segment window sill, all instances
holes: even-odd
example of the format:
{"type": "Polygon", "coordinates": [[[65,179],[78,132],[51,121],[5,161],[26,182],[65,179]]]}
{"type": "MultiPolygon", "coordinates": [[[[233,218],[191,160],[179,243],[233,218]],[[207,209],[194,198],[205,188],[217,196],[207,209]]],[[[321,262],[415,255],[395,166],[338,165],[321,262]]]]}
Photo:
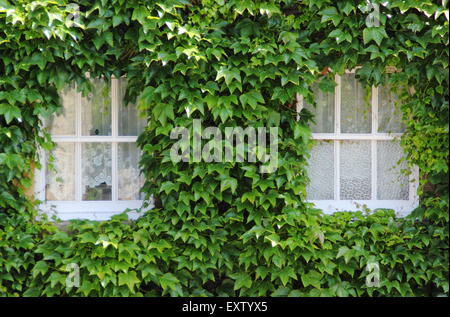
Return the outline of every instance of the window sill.
{"type": "Polygon", "coordinates": [[[113,216],[121,213],[128,209],[133,210],[128,213],[130,219],[134,220],[140,217],[144,211],[153,208],[153,204],[151,202],[145,209],[141,209],[141,212],[133,211],[136,209],[140,209],[143,205],[144,201],[140,200],[135,200],[131,201],[126,201],[47,201],[43,203],[39,206],[40,212],[46,214],[50,217],[54,215],[61,220],[82,219],[97,220],[101,221],[110,219],[113,216]]]}
{"type": "Polygon", "coordinates": [[[337,201],[333,200],[310,200],[307,202],[313,203],[315,207],[322,210],[326,214],[333,214],[334,212],[345,211],[359,211],[363,210],[367,208],[371,210],[380,209],[391,209],[395,211],[396,215],[400,217],[404,217],[410,214],[414,209],[418,207],[418,202],[417,198],[412,200],[341,200],[337,201]]]}

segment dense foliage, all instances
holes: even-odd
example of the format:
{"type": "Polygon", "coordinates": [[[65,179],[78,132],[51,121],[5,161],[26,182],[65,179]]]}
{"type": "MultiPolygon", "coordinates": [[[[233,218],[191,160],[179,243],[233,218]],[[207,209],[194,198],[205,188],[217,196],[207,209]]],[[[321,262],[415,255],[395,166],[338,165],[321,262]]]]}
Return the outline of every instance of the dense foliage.
{"type": "Polygon", "coordinates": [[[0,294],[33,296],[88,295],[106,296],[137,295],[360,296],[425,296],[448,295],[448,2],[394,0],[380,4],[379,26],[367,24],[367,19],[374,11],[365,1],[222,0],[100,1],[77,0],[79,11],[65,0],[46,1],[0,0],[0,180],[0,294]],[[106,222],[74,221],[63,231],[44,220],[36,221],[36,203],[25,194],[31,184],[33,162],[37,162],[38,148],[50,149],[53,145],[40,120],[61,108],[57,91],[73,80],[84,93],[90,89],[85,72],[95,76],[127,76],[129,83],[127,98],[133,100],[140,94],[140,107],[148,119],[148,125],[137,141],[143,152],[141,165],[146,181],[143,192],[156,197],[157,206],[133,223],[121,214],[106,222]],[[305,169],[312,142],[308,125],[313,116],[305,109],[296,121],[295,98],[298,93],[313,103],[311,85],[317,82],[322,90],[334,89],[333,76],[359,65],[358,79],[368,85],[390,84],[394,87],[414,87],[401,93],[402,105],[407,132],[401,140],[410,164],[416,164],[421,170],[421,205],[410,217],[399,219],[390,211],[324,214],[305,201],[305,190],[308,180],[305,169]],[[279,167],[274,173],[258,173],[258,164],[245,162],[208,163],[202,162],[174,163],[169,160],[170,146],[177,141],[169,138],[170,129],[177,126],[191,127],[193,118],[200,118],[204,126],[279,127],[279,167]],[[380,287],[366,287],[367,263],[379,263],[381,278],[380,287]],[[72,262],[80,266],[80,287],[66,287],[68,267],[72,262]],[[387,66],[395,67],[399,72],[385,73],[387,66]]]}

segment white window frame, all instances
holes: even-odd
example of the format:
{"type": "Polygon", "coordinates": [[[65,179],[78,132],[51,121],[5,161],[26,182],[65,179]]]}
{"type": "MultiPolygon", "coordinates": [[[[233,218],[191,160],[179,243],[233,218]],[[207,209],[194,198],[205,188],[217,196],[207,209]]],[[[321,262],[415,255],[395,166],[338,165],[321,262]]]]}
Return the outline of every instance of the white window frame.
{"type": "MultiPolygon", "coordinates": [[[[111,94],[111,136],[83,136],[81,131],[82,127],[82,120],[81,116],[82,106],[82,97],[81,92],[76,91],[75,112],[75,136],[61,135],[52,135],[52,140],[56,143],[65,143],[69,142],[75,144],[75,200],[71,201],[50,201],[45,198],[47,154],[43,149],[39,149],[40,161],[42,168],[36,173],[35,182],[35,196],[42,203],[38,206],[40,211],[49,215],[56,215],[60,220],[78,219],[105,220],[128,209],[138,209],[142,207],[144,202],[143,200],[118,200],[118,144],[123,142],[128,143],[135,143],[138,136],[119,136],[118,126],[119,118],[119,101],[120,97],[119,84],[119,79],[113,77],[110,82],[111,94]],[[98,142],[111,144],[112,182],[111,196],[112,200],[108,201],[82,201],[82,169],[81,144],[87,142],[98,142]]],[[[140,215],[136,212],[131,211],[128,216],[132,219],[136,219],[140,215]]]]}
{"type": "MultiPolygon", "coordinates": [[[[371,123],[372,129],[371,133],[363,133],[359,134],[351,133],[342,133],[340,129],[341,97],[341,76],[335,75],[336,86],[334,93],[334,133],[312,133],[313,140],[325,140],[332,141],[334,146],[334,155],[333,160],[334,166],[334,200],[307,200],[327,214],[331,214],[337,211],[356,211],[360,210],[364,207],[371,209],[393,209],[398,216],[405,216],[418,207],[419,199],[417,192],[419,176],[419,170],[417,166],[412,167],[409,177],[409,189],[408,200],[381,200],[377,199],[377,141],[386,140],[399,140],[403,133],[378,133],[378,87],[371,86],[371,123]],[[340,200],[340,140],[367,140],[371,141],[371,200],[340,200]]],[[[297,95],[297,112],[300,113],[304,106],[303,95],[297,95]]],[[[352,70],[347,70],[346,74],[354,73],[357,68],[352,70]]]]}

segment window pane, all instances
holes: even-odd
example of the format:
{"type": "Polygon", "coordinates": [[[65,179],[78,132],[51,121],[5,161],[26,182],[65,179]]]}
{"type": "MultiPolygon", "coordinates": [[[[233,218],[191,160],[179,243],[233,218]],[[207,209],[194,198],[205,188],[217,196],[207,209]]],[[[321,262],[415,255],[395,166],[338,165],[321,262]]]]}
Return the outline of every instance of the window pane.
{"type": "Polygon", "coordinates": [[[111,91],[109,82],[101,79],[92,79],[93,89],[86,97],[82,97],[82,135],[111,135],[111,91]]]}
{"type": "Polygon", "coordinates": [[[378,113],[379,117],[378,128],[378,132],[389,133],[402,133],[405,131],[405,127],[402,121],[402,115],[400,107],[399,101],[395,93],[391,92],[389,85],[383,87],[379,87],[378,92],[378,113]]]}
{"type": "Polygon", "coordinates": [[[141,199],[140,190],[143,185],[143,175],[140,175],[140,171],[138,167],[140,156],[140,152],[135,143],[118,143],[118,195],[119,200],[137,200],[141,199]]]}
{"type": "Polygon", "coordinates": [[[76,92],[75,85],[71,84],[66,87],[60,94],[62,105],[62,112],[57,115],[52,115],[48,122],[48,126],[52,135],[75,135],[75,118],[76,96],[76,92]]]}
{"type": "Polygon", "coordinates": [[[341,132],[346,133],[371,133],[371,103],[370,96],[365,96],[366,94],[364,87],[357,81],[354,74],[346,74],[341,77],[341,132]]]}
{"type": "Polygon", "coordinates": [[[371,199],[371,141],[341,141],[340,156],[340,199],[345,200],[366,200],[371,199]]]}
{"type": "Polygon", "coordinates": [[[119,80],[119,90],[120,94],[119,99],[119,135],[124,136],[138,136],[143,130],[145,126],[145,120],[138,115],[136,104],[132,104],[124,105],[124,98],[127,85],[127,80],[123,78],[119,80]]]}
{"type": "Polygon", "coordinates": [[[309,160],[309,164],[307,171],[310,179],[310,183],[307,187],[307,199],[314,200],[333,200],[334,196],[334,147],[333,141],[318,141],[314,146],[311,152],[311,156],[309,160]]]}
{"type": "Polygon", "coordinates": [[[83,200],[111,200],[111,187],[112,183],[111,166],[111,143],[82,143],[82,192],[83,200]]]}
{"type": "Polygon", "coordinates": [[[313,88],[314,95],[316,103],[316,108],[312,105],[305,103],[305,108],[309,110],[315,114],[314,120],[315,124],[311,122],[311,128],[313,133],[334,133],[334,93],[324,93],[316,84],[313,88]]]}
{"type": "Polygon", "coordinates": [[[377,198],[383,200],[408,200],[409,193],[408,176],[402,173],[401,170],[405,170],[407,167],[404,161],[398,164],[399,160],[403,157],[404,153],[400,145],[400,141],[377,141],[377,198]]]}
{"type": "Polygon", "coordinates": [[[47,164],[46,175],[46,200],[74,200],[75,186],[75,143],[57,143],[53,153],[55,160],[53,164],[56,170],[50,170],[47,164]]]}

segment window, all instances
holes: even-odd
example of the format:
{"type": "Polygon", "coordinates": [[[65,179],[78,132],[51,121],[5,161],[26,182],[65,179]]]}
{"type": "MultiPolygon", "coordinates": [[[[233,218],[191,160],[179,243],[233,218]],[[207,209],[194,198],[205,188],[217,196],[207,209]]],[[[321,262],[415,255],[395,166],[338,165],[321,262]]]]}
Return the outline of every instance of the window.
{"type": "Polygon", "coordinates": [[[136,105],[124,105],[123,98],[126,87],[126,79],[113,79],[109,81],[101,79],[92,79],[93,91],[87,97],[77,92],[74,85],[68,86],[61,94],[63,109],[62,113],[53,116],[46,124],[56,145],[53,152],[54,160],[54,169],[49,168],[49,153],[42,153],[43,168],[37,178],[38,199],[42,200],[41,210],[49,214],[56,214],[60,219],[86,218],[96,220],[104,220],[127,209],[141,208],[143,202],[140,190],[143,184],[143,179],[138,166],[140,152],[136,145],[136,139],[145,126],[145,120],[139,118],[136,105]]]}
{"type": "Polygon", "coordinates": [[[311,182],[307,188],[307,199],[326,212],[359,210],[364,205],[370,209],[383,208],[394,209],[399,215],[406,215],[419,205],[416,194],[418,170],[414,169],[408,176],[401,172],[407,169],[405,162],[398,163],[404,154],[400,146],[399,138],[406,129],[401,122],[401,114],[397,99],[388,87],[373,87],[368,91],[356,80],[354,72],[348,72],[342,76],[336,76],[336,85],[334,93],[324,93],[319,89],[315,89],[316,107],[304,103],[300,97],[299,108],[305,107],[315,114],[315,122],[312,126],[313,138],[316,142],[312,150],[308,170],[311,182]]]}

